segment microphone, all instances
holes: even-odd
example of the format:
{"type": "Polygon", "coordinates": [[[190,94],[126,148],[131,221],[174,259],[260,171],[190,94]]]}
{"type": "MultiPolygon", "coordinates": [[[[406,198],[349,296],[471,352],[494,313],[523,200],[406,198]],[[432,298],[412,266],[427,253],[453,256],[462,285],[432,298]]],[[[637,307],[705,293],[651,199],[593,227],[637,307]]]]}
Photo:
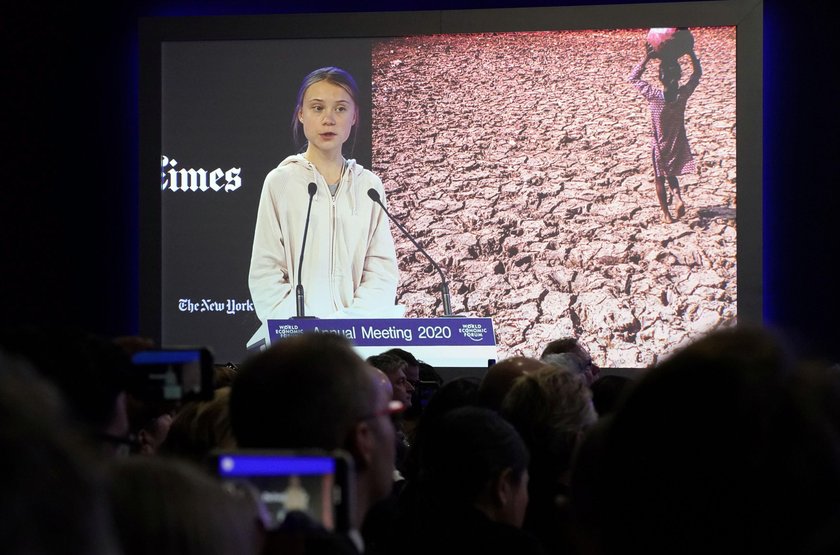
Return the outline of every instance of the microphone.
{"type": "Polygon", "coordinates": [[[389,212],[382,201],[378,192],[374,188],[370,188],[367,193],[371,200],[378,204],[383,210],[389,218],[414,245],[418,251],[422,253],[427,258],[439,275],[441,280],[441,286],[440,286],[443,304],[444,316],[452,317],[450,298],[450,294],[447,281],[440,267],[418,243],[412,236],[389,212]]]}
{"type": "Polygon", "coordinates": [[[298,318],[314,318],[310,316],[305,316],[304,301],[304,288],[302,284],[302,270],[307,236],[313,199],[318,187],[313,181],[308,184],[308,191],[309,199],[302,243],[301,250],[297,272],[298,278],[298,283],[296,289],[296,312],[298,318]]]}

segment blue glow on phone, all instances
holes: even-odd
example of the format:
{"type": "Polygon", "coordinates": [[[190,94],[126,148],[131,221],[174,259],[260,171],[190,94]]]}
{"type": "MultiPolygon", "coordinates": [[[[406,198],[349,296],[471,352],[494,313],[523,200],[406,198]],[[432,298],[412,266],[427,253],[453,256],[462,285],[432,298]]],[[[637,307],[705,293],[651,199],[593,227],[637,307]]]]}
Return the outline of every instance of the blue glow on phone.
{"type": "Polygon", "coordinates": [[[296,474],[294,475],[330,474],[335,471],[335,463],[333,459],[328,457],[307,456],[241,455],[224,455],[219,458],[219,471],[221,476],[229,477],[244,476],[262,476],[296,474]]]}

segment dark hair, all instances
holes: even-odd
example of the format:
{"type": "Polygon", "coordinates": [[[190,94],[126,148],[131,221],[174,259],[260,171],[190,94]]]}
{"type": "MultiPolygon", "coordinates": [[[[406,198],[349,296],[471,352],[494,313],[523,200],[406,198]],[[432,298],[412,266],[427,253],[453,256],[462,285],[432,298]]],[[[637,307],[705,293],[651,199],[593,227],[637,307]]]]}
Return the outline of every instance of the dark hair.
{"type": "Polygon", "coordinates": [[[664,81],[665,78],[668,74],[675,73],[678,80],[682,75],[682,69],[680,63],[675,59],[667,58],[660,60],[659,68],[659,75],[660,81],[664,81]]]}
{"type": "Polygon", "coordinates": [[[432,365],[422,361],[418,361],[419,373],[420,379],[423,381],[431,381],[435,382],[439,385],[443,385],[444,381],[443,377],[442,377],[432,365]]]}
{"type": "Polygon", "coordinates": [[[547,344],[540,356],[541,358],[549,354],[567,353],[573,351],[578,347],[579,343],[577,339],[572,337],[567,337],[554,340],[547,344]]]}
{"type": "Polygon", "coordinates": [[[402,359],[396,356],[383,353],[378,355],[373,355],[367,358],[366,361],[367,362],[384,373],[390,378],[394,377],[395,374],[400,371],[404,371],[408,364],[402,359]]]}
{"type": "Polygon", "coordinates": [[[393,348],[384,352],[383,354],[396,356],[403,360],[410,366],[418,366],[419,368],[420,363],[414,355],[408,351],[398,348],[393,348]]]}
{"type": "Polygon", "coordinates": [[[71,412],[81,425],[94,432],[102,431],[111,421],[114,415],[115,404],[120,393],[127,391],[131,373],[130,355],[110,339],[81,329],[64,329],[58,330],[36,327],[20,327],[4,330],[0,335],[0,347],[29,361],[36,370],[59,389],[64,397],[71,412]]]}
{"type": "Polygon", "coordinates": [[[614,413],[604,444],[601,482],[604,537],[611,553],[727,552],[788,553],[796,551],[796,544],[835,509],[840,494],[840,463],[837,440],[809,412],[811,403],[801,403],[796,385],[804,378],[781,336],[769,331],[741,326],[713,332],[669,356],[641,377],[614,413]]]}
{"type": "Polygon", "coordinates": [[[194,555],[204,555],[238,553],[255,553],[257,549],[256,507],[245,497],[230,492],[201,467],[181,460],[151,456],[131,456],[115,460],[109,472],[112,513],[125,555],[194,555]]]}
{"type": "Polygon", "coordinates": [[[185,458],[199,464],[207,464],[207,457],[216,449],[228,449],[236,447],[230,424],[229,409],[230,387],[222,387],[215,390],[213,400],[193,400],[184,405],[174,417],[165,439],[160,447],[159,454],[185,458]]]}
{"type": "Polygon", "coordinates": [[[66,554],[86,553],[93,555],[115,553],[117,546],[110,519],[104,485],[101,477],[105,461],[95,456],[87,437],[78,434],[78,429],[67,425],[68,417],[62,395],[53,384],[40,376],[25,359],[6,354],[0,347],[0,447],[4,458],[0,480],[0,535],[3,553],[14,555],[37,553],[66,554]]]}
{"type": "Polygon", "coordinates": [[[599,416],[603,416],[612,412],[616,407],[623,396],[633,384],[633,380],[629,376],[613,375],[606,375],[598,378],[591,384],[592,398],[594,406],[599,416]]]}
{"type": "Polygon", "coordinates": [[[420,455],[420,478],[421,490],[432,500],[446,504],[453,503],[460,506],[471,505],[504,470],[510,468],[515,479],[519,480],[528,466],[529,458],[527,448],[514,427],[493,411],[480,407],[468,406],[451,410],[444,415],[434,437],[430,437],[420,455]]]}
{"type": "Polygon", "coordinates": [[[303,80],[299,89],[295,108],[292,115],[292,131],[294,140],[300,144],[306,142],[301,140],[302,132],[302,125],[298,118],[303,105],[303,101],[307,88],[319,82],[324,81],[342,88],[350,95],[355,106],[356,114],[356,122],[353,126],[353,131],[350,152],[354,150],[360,115],[359,104],[359,90],[355,80],[350,73],[337,67],[328,66],[317,69],[308,74],[303,80]]]}
{"type": "Polygon", "coordinates": [[[282,340],[245,361],[231,389],[230,402],[230,417],[234,435],[239,446],[249,448],[311,448],[334,449],[343,447],[351,428],[375,403],[376,391],[365,364],[346,338],[335,334],[310,332],[282,340]]]}
{"type": "Polygon", "coordinates": [[[415,436],[408,453],[404,465],[405,474],[408,479],[415,478],[419,471],[420,459],[428,442],[438,435],[439,428],[443,426],[443,419],[450,411],[467,406],[478,406],[479,378],[471,376],[462,376],[447,382],[433,393],[418,422],[415,432],[415,436]]]}

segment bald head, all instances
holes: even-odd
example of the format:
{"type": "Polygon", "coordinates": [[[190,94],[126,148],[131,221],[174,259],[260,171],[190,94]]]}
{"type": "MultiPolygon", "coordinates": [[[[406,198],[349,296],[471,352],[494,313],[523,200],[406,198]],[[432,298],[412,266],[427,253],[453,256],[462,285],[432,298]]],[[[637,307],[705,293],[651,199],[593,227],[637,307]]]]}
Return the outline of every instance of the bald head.
{"type": "Polygon", "coordinates": [[[513,385],[514,381],[520,376],[544,367],[545,363],[537,359],[521,356],[504,359],[489,367],[479,387],[479,405],[498,411],[501,407],[503,399],[513,385]]]}

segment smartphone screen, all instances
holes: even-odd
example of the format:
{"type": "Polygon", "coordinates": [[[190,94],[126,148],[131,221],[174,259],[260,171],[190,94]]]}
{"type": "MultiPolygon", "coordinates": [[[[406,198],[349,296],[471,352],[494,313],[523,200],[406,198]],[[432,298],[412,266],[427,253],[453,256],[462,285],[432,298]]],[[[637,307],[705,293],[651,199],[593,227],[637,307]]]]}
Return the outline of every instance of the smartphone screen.
{"type": "Polygon", "coordinates": [[[268,514],[270,528],[278,528],[294,512],[302,513],[328,530],[341,531],[349,529],[352,499],[350,490],[350,457],[343,453],[294,452],[283,451],[265,452],[231,451],[216,454],[214,458],[215,472],[223,481],[245,483],[258,498],[260,503],[268,514]]]}
{"type": "Polygon", "coordinates": [[[212,382],[213,372],[213,363],[212,356],[206,348],[173,348],[141,351],[133,355],[132,364],[137,373],[135,377],[135,387],[140,397],[150,400],[174,401],[196,399],[211,399],[213,394],[212,382]]]}

